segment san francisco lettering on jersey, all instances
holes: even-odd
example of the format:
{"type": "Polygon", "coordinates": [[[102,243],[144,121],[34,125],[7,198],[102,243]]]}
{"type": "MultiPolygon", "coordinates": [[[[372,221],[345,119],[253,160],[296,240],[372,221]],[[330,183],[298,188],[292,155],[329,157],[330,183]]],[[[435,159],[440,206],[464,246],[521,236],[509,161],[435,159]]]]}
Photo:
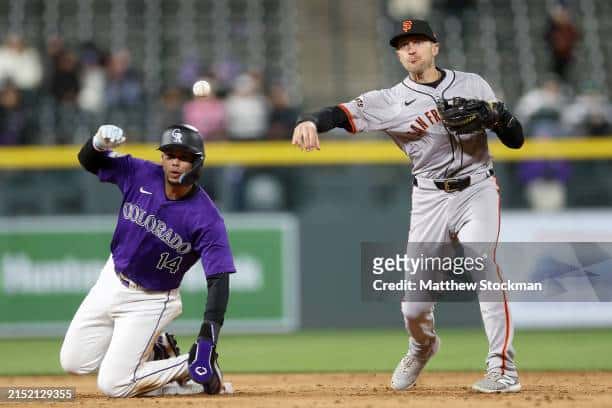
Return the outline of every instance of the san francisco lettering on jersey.
{"type": "Polygon", "coordinates": [[[136,224],[143,228],[148,232],[154,235],[171,248],[182,254],[190,253],[192,246],[190,242],[184,242],[182,237],[171,228],[169,228],[164,221],[160,220],[153,214],[147,214],[147,211],[141,208],[137,205],[129,202],[125,202],[122,209],[123,218],[136,224]]]}
{"type": "Polygon", "coordinates": [[[436,109],[432,109],[427,111],[423,114],[418,116],[415,120],[409,127],[415,132],[423,132],[428,129],[430,125],[433,125],[441,121],[438,111],[436,109]],[[428,119],[429,125],[424,118],[424,117],[428,119]]]}

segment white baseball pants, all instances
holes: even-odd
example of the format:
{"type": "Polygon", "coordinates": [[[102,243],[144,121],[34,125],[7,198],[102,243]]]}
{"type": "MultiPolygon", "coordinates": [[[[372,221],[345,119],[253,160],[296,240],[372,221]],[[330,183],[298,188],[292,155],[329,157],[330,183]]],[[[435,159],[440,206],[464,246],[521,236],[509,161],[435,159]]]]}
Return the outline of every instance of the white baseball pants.
{"type": "Polygon", "coordinates": [[[112,255],[105,265],[98,280],[81,304],[72,321],[66,334],[60,353],[60,364],[66,372],[77,374],[86,374],[98,371],[97,385],[105,395],[113,397],[128,397],[145,394],[158,395],[166,388],[174,387],[163,387],[176,380],[188,378],[187,363],[187,354],[159,361],[151,361],[154,343],[165,327],[183,311],[180,294],[177,289],[165,292],[148,293],[141,290],[128,288],[122,285],[115,272],[112,255]]]}
{"type": "MultiPolygon", "coordinates": [[[[472,185],[461,191],[449,193],[438,189],[429,189],[418,187],[413,187],[411,220],[408,243],[430,242],[449,243],[454,240],[465,243],[473,242],[482,243],[490,243],[490,259],[494,260],[500,225],[500,201],[499,188],[495,177],[491,177],[472,185]]],[[[486,359],[487,371],[491,372],[495,371],[512,376],[518,376],[514,360],[514,350],[512,344],[514,332],[506,293],[499,292],[499,301],[480,301],[480,308],[490,350],[486,359]]],[[[408,294],[401,306],[406,328],[410,335],[409,346],[409,354],[416,356],[426,352],[435,339],[434,316],[434,302],[410,302],[408,294]]],[[[502,278],[499,269],[488,275],[502,278]]]]}

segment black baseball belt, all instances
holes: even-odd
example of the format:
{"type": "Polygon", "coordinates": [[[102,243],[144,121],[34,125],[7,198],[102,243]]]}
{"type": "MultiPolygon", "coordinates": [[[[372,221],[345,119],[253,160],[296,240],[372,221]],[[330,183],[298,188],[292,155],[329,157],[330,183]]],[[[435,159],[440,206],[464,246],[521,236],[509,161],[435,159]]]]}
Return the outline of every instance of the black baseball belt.
{"type": "MultiPolygon", "coordinates": [[[[164,293],[168,293],[170,290],[150,290],[144,287],[130,279],[120,272],[116,272],[116,276],[117,276],[121,284],[127,288],[139,290],[143,292],[151,294],[164,293]]],[[[177,290],[175,289],[171,289],[170,291],[177,290]]]]}
{"type": "Polygon", "coordinates": [[[438,189],[449,193],[463,190],[471,185],[475,184],[488,178],[494,175],[494,169],[490,169],[485,172],[476,174],[469,176],[460,178],[438,179],[430,179],[418,177],[413,177],[413,185],[420,188],[431,189],[438,189]]]}

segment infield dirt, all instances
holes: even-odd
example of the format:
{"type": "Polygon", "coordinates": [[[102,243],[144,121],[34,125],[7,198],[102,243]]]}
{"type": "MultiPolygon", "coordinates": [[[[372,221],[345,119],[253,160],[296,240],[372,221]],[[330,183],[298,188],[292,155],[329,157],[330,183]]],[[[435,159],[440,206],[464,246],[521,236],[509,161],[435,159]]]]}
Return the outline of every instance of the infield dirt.
{"type": "Polygon", "coordinates": [[[77,387],[77,398],[72,402],[40,402],[36,404],[12,403],[1,403],[2,407],[52,406],[109,407],[171,406],[175,408],[186,407],[287,407],[291,408],[314,407],[428,407],[521,407],[548,406],[556,408],[569,407],[612,407],[612,372],[524,372],[521,376],[523,391],[517,394],[485,395],[472,392],[469,386],[480,377],[480,373],[444,372],[424,372],[416,387],[409,391],[395,392],[388,387],[390,373],[282,374],[227,374],[224,380],[232,382],[236,391],[233,395],[208,396],[204,395],[147,398],[113,399],[103,396],[96,388],[95,376],[83,376],[0,377],[0,386],[38,386],[77,387]]]}

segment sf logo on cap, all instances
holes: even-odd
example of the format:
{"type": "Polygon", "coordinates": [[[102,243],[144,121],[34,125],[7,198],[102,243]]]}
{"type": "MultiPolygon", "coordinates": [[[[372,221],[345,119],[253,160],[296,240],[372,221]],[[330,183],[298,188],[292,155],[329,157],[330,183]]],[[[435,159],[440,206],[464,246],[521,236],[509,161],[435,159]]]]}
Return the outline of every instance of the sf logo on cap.
{"type": "Polygon", "coordinates": [[[406,32],[410,31],[412,28],[413,23],[412,20],[405,20],[404,22],[403,20],[402,27],[403,31],[406,32]]]}
{"type": "Polygon", "coordinates": [[[183,136],[180,130],[181,129],[174,129],[171,134],[172,141],[175,143],[182,143],[182,138],[183,136]]]}

